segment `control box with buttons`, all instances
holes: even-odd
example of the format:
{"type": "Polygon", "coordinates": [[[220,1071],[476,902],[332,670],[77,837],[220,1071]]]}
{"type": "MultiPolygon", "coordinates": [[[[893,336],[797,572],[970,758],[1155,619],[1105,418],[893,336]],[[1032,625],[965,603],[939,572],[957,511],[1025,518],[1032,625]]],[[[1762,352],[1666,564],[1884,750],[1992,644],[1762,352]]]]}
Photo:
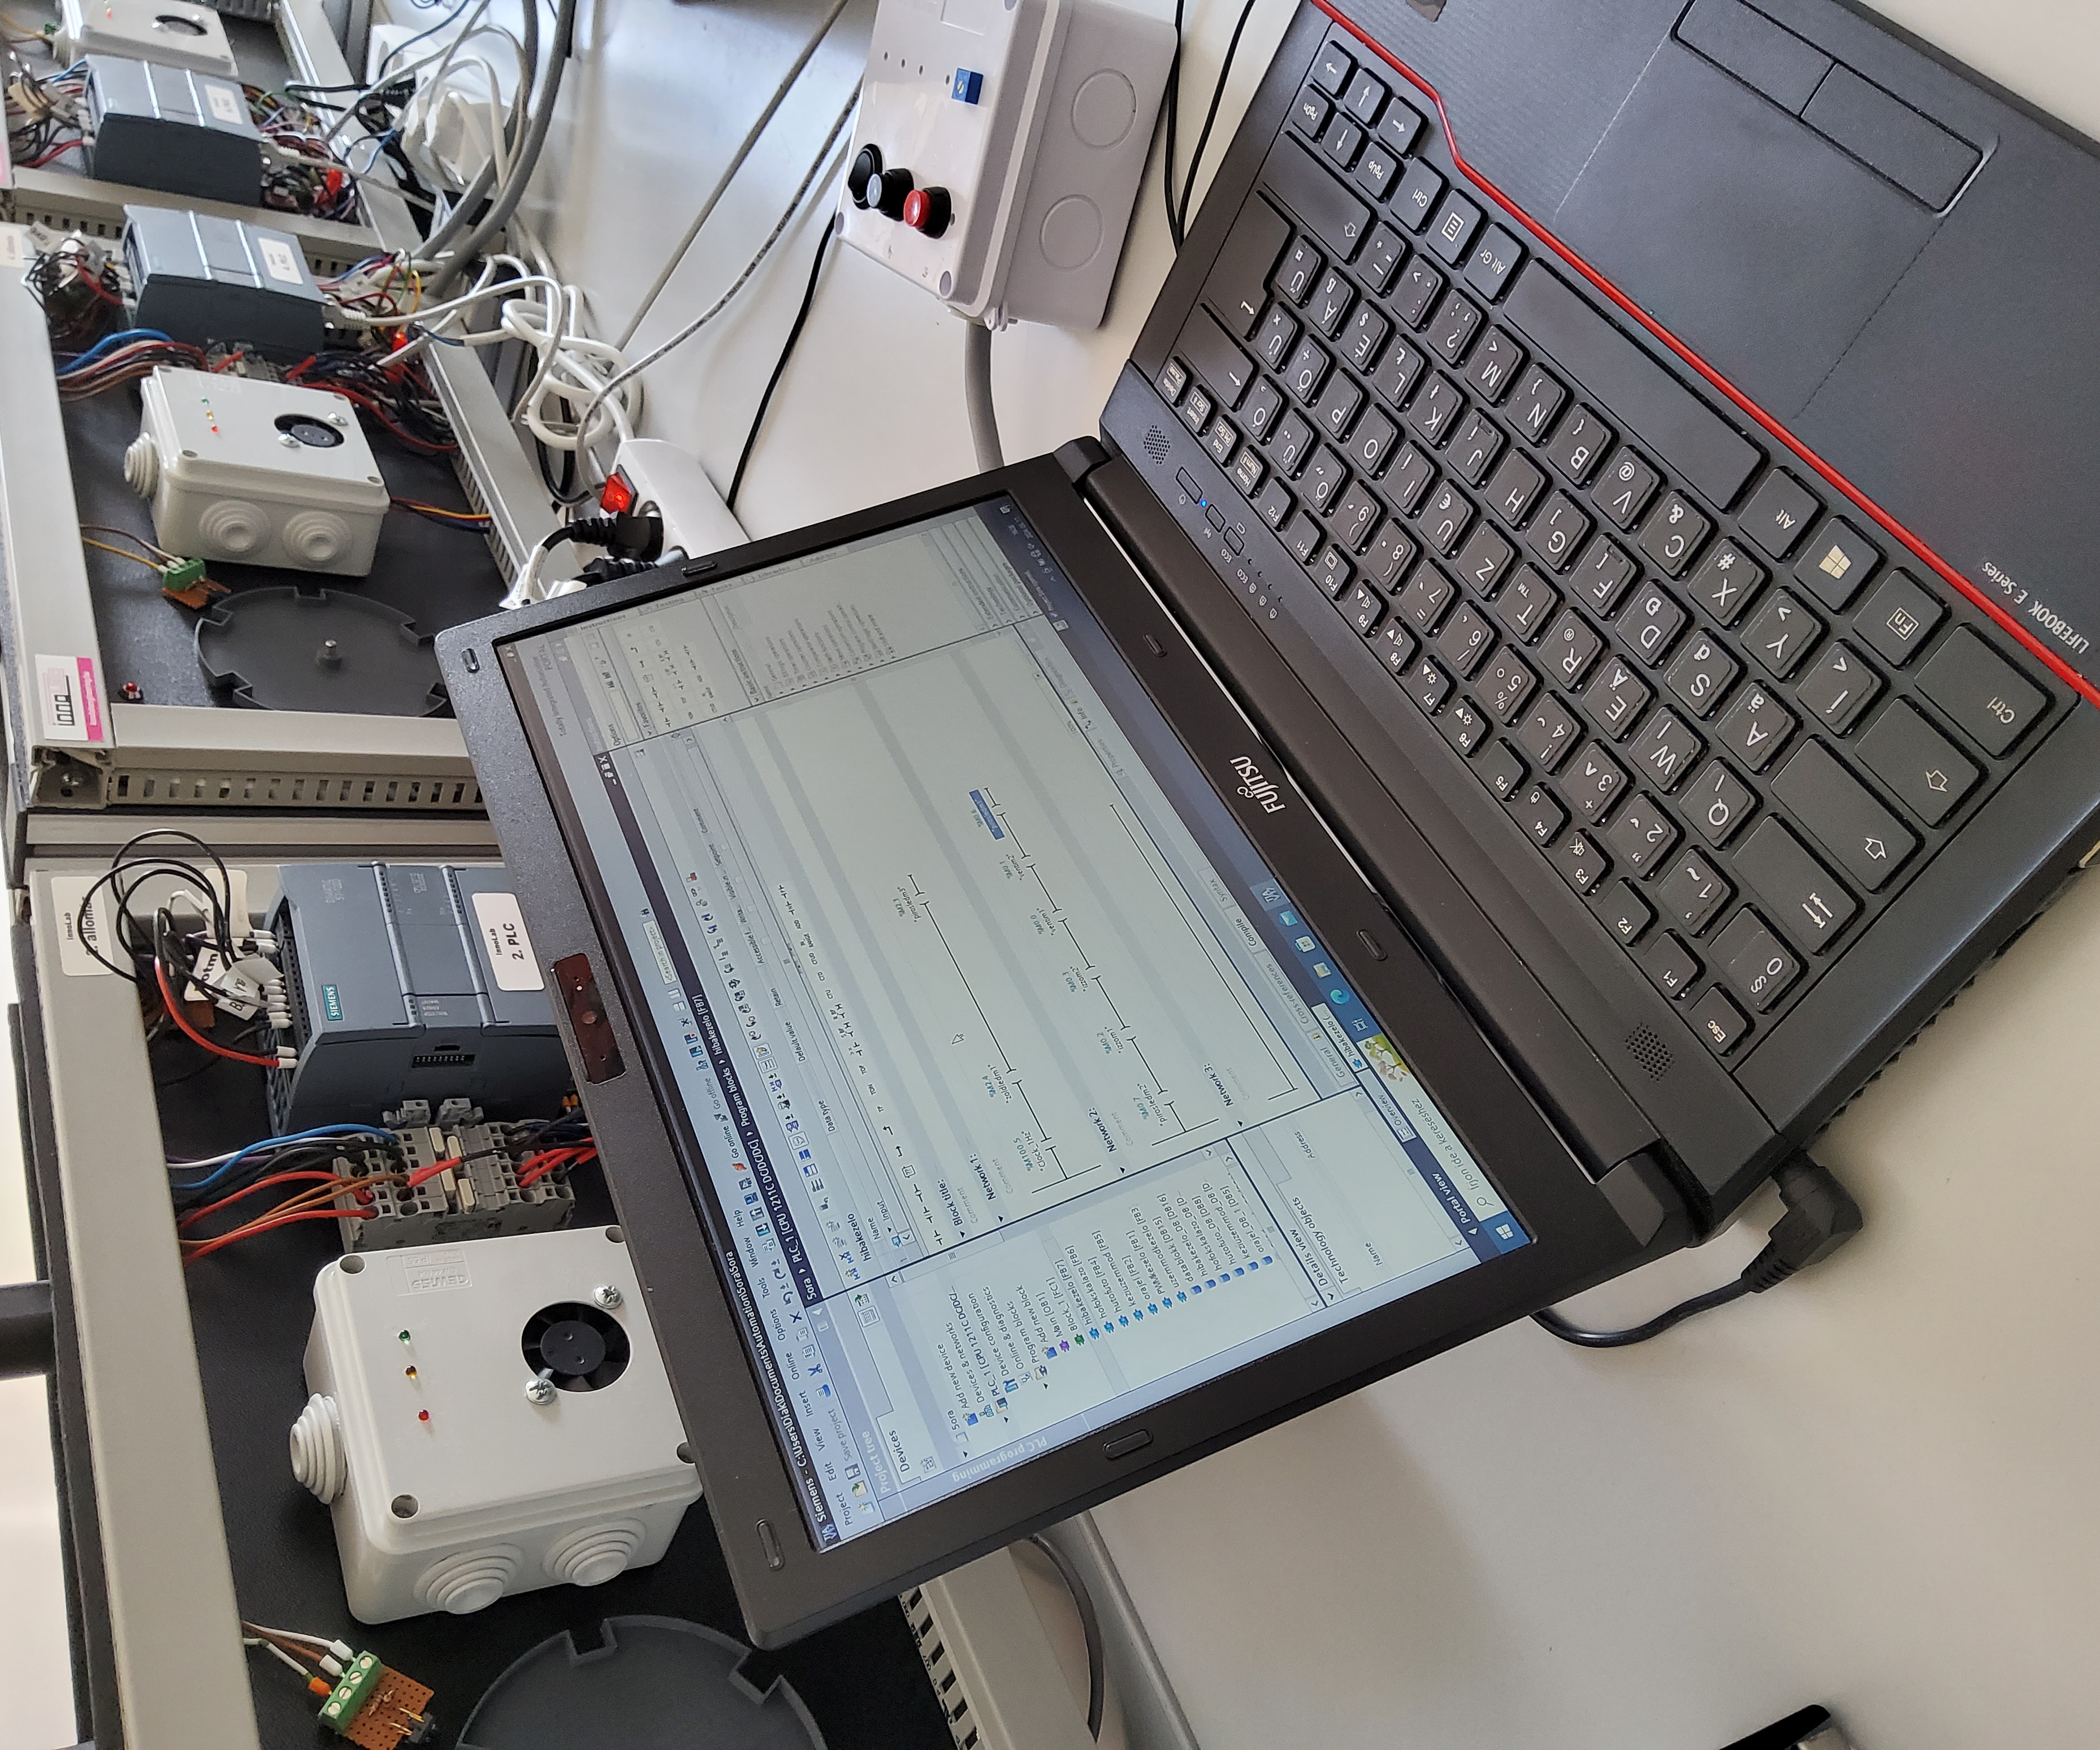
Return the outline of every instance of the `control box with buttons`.
{"type": "Polygon", "coordinates": [[[842,210],[843,235],[852,245],[923,286],[965,316],[996,328],[1017,320],[1092,328],[1102,320],[1176,44],[1171,25],[1108,0],[948,0],[938,8],[887,0],[876,15],[842,210]]]}

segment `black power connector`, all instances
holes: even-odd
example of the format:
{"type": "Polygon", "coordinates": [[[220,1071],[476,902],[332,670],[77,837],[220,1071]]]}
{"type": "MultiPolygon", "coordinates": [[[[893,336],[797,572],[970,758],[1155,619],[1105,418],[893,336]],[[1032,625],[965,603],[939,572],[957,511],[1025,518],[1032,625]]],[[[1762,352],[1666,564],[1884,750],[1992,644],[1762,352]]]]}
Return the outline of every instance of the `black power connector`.
{"type": "Polygon", "coordinates": [[[1639,1325],[1621,1330],[1598,1331],[1577,1327],[1550,1308],[1534,1312],[1533,1320],[1562,1341],[1592,1348],[1626,1347],[1650,1339],[1700,1312],[1754,1293],[1764,1292],[1831,1255],[1861,1229],[1864,1221],[1858,1204],[1834,1175],[1798,1150],[1778,1167],[1773,1176],[1786,1210],[1770,1232],[1766,1245],[1734,1281],[1682,1303],[1639,1325]]]}

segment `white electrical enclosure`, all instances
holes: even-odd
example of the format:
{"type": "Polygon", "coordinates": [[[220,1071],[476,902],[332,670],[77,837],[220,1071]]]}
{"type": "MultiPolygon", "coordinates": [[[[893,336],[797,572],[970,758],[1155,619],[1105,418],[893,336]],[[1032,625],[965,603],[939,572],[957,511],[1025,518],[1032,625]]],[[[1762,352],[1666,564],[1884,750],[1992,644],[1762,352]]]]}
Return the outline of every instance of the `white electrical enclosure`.
{"type": "Polygon", "coordinates": [[[660,1560],[700,1488],[628,1252],[617,1228],[592,1228],[344,1256],[320,1271],[304,1373],[311,1398],[290,1435],[294,1474],[331,1509],[350,1611],[362,1623],[381,1623],[442,1610],[465,1615],[505,1596],[558,1584],[595,1585],[660,1560]]]}
{"type": "Polygon", "coordinates": [[[927,289],[966,317],[994,328],[1023,320],[1087,329],[1102,321],[1176,41],[1171,24],[1105,0],[884,0],[873,32],[841,219],[847,242],[927,289]]]}
{"type": "Polygon", "coordinates": [[[58,46],[62,61],[69,62],[88,54],[109,55],[240,79],[239,70],[219,15],[210,8],[184,0],[60,0],[58,46]]]}
{"type": "Polygon", "coordinates": [[[368,574],[390,495],[350,403],[329,391],[223,374],[162,368],[142,385],[142,430],[125,456],[126,480],[151,503],[157,543],[178,555],[356,576],[368,574]]]}

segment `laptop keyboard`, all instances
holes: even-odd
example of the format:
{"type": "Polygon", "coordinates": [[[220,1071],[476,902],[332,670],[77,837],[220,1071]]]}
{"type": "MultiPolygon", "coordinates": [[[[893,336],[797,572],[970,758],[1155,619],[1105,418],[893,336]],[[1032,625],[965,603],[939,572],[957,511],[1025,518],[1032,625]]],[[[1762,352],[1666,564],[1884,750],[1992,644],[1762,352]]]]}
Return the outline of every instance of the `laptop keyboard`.
{"type": "Polygon", "coordinates": [[[1787,1010],[2012,769],[2050,703],[1940,584],[1853,509],[1769,460],[1494,219],[1489,205],[1419,156],[1429,127],[1387,73],[1362,66],[1341,40],[1325,46],[1156,386],[1232,483],[1216,496],[1181,470],[1180,487],[1235,555],[1258,518],[1390,672],[1394,698],[1425,716],[1598,919],[1719,1055],[1734,1055],[1787,1010]]]}

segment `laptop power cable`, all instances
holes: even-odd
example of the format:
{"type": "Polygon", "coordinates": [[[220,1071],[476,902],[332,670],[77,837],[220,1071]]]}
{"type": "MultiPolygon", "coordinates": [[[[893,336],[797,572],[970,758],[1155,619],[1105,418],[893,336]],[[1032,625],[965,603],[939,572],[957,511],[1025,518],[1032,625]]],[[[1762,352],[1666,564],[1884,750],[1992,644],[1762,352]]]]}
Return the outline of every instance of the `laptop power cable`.
{"type": "Polygon", "coordinates": [[[1602,1331],[1578,1328],[1550,1307],[1533,1313],[1533,1320],[1556,1337],[1573,1344],[1593,1348],[1624,1347],[1653,1338],[1693,1316],[1752,1294],[1761,1294],[1829,1257],[1860,1230],[1864,1219],[1858,1204],[1835,1176],[1803,1153],[1795,1152],[1773,1175],[1786,1210],[1771,1231],[1766,1245],[1734,1281],[1683,1302],[1643,1324],[1625,1329],[1602,1331]]]}

